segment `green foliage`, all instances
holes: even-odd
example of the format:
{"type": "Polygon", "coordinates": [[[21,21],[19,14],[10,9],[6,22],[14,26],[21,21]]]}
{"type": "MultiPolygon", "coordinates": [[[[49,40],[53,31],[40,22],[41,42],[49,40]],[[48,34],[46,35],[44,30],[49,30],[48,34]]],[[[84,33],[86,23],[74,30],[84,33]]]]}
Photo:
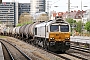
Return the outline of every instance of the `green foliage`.
{"type": "Polygon", "coordinates": [[[67,18],[66,21],[70,24],[71,28],[71,33],[74,28],[71,27],[74,26],[76,23],[76,21],[70,18],[67,18]]]}
{"type": "Polygon", "coordinates": [[[76,21],[70,18],[68,18],[65,20],[69,23],[70,23],[71,26],[73,23],[76,23],[76,21]]]}
{"type": "Polygon", "coordinates": [[[88,21],[85,25],[85,29],[90,32],[90,21],[88,21]]]}
{"type": "Polygon", "coordinates": [[[30,20],[29,22],[21,23],[20,23],[16,26],[22,26],[26,24],[30,24],[34,23],[30,20]]]}
{"type": "Polygon", "coordinates": [[[29,22],[25,22],[24,24],[32,24],[33,23],[31,19],[29,22]]]}
{"type": "Polygon", "coordinates": [[[73,22],[73,19],[69,18],[67,18],[66,20],[69,24],[70,22],[70,26],[73,22]]]}
{"type": "Polygon", "coordinates": [[[2,24],[1,20],[0,23],[1,24],[2,24]]]}
{"type": "Polygon", "coordinates": [[[0,34],[0,38],[7,38],[7,36],[1,36],[0,34]]]}
{"type": "Polygon", "coordinates": [[[24,12],[26,13],[22,13],[19,18],[19,24],[23,24],[21,25],[26,24],[32,23],[33,17],[33,16],[28,13],[24,12]]]}
{"type": "Polygon", "coordinates": [[[75,30],[80,33],[81,33],[82,25],[81,21],[80,21],[76,23],[76,27],[75,30]]]}
{"type": "Polygon", "coordinates": [[[18,26],[22,26],[23,24],[18,23],[17,27],[18,26]]]}

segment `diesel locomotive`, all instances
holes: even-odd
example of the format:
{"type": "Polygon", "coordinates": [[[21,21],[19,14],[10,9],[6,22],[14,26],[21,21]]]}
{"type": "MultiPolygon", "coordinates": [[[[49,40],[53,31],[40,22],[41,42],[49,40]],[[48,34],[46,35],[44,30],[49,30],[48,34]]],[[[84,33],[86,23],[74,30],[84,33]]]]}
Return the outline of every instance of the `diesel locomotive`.
{"type": "Polygon", "coordinates": [[[29,24],[13,28],[9,28],[9,32],[6,34],[11,35],[18,38],[25,39],[23,40],[33,44],[37,45],[49,50],[54,51],[60,51],[64,52],[70,48],[70,27],[69,23],[68,23],[64,20],[61,18],[56,18],[55,20],[51,20],[42,22],[39,21],[32,24],[29,24]]]}

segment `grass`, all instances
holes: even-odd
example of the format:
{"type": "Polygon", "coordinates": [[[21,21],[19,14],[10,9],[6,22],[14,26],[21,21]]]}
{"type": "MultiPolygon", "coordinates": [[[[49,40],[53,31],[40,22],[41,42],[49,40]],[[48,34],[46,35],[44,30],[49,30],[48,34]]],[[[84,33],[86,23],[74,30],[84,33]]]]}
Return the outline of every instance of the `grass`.
{"type": "Polygon", "coordinates": [[[7,36],[1,36],[0,34],[0,38],[7,38],[7,36]]]}

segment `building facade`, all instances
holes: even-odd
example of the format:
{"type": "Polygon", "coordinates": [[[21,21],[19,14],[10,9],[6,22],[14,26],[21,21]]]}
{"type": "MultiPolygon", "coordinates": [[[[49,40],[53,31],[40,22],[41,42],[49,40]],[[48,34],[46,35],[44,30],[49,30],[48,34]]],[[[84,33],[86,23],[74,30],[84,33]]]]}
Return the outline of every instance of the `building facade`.
{"type": "Polygon", "coordinates": [[[86,13],[83,14],[83,18],[82,19],[83,23],[85,23],[89,21],[90,21],[90,9],[86,10],[86,13]]]}
{"type": "Polygon", "coordinates": [[[41,12],[45,12],[45,0],[31,0],[30,3],[31,3],[30,7],[31,5],[30,12],[31,14],[40,13],[41,12]]]}
{"type": "Polygon", "coordinates": [[[15,26],[13,25],[17,24],[18,20],[17,18],[18,14],[17,15],[18,9],[19,8],[15,6],[18,6],[18,4],[14,2],[4,2],[0,4],[0,22],[7,25],[7,26],[11,25],[15,26]]]}
{"type": "Polygon", "coordinates": [[[2,24],[6,24],[8,26],[16,26],[18,23],[19,17],[22,13],[27,12],[25,13],[30,13],[30,3],[25,3],[11,2],[2,2],[0,5],[0,21],[2,24]]]}
{"type": "Polygon", "coordinates": [[[30,13],[30,3],[19,3],[18,6],[18,13],[19,17],[22,13],[30,13]]]}

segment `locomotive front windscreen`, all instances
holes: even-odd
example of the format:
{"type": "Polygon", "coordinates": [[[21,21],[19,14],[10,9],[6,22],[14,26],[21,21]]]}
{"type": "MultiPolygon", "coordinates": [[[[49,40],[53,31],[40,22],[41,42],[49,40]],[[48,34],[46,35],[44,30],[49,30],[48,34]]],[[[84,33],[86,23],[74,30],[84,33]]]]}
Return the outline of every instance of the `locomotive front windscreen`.
{"type": "Polygon", "coordinates": [[[51,25],[50,27],[50,31],[53,32],[58,32],[59,30],[59,25],[51,25]]]}
{"type": "Polygon", "coordinates": [[[60,31],[63,32],[69,32],[69,26],[67,25],[60,25],[60,31]]]}

